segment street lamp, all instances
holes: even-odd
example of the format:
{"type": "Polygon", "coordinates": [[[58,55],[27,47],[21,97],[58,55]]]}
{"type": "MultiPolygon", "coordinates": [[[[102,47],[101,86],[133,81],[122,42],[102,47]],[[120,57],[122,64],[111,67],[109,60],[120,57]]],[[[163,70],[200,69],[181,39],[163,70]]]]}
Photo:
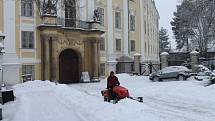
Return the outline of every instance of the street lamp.
{"type": "Polygon", "coordinates": [[[4,47],[3,42],[5,38],[5,36],[0,30],[0,53],[3,53],[4,47]]]}
{"type": "MultiPolygon", "coordinates": [[[[2,55],[4,52],[4,43],[3,45],[5,37],[5,36],[0,30],[0,54],[2,55]]],[[[3,79],[3,65],[1,69],[2,71],[2,79],[1,82],[2,80],[0,87],[0,91],[2,89],[3,79]]]]}
{"type": "MultiPolygon", "coordinates": [[[[0,53],[3,53],[4,47],[3,42],[5,38],[5,36],[0,30],[0,53]]],[[[0,106],[0,120],[2,120],[2,109],[0,106]]],[[[2,84],[1,82],[0,89],[1,91],[2,88],[2,84]]],[[[3,99],[2,96],[2,92],[1,95],[1,101],[3,99]]],[[[3,80],[3,73],[2,74],[2,82],[3,80]]],[[[2,71],[3,72],[3,68],[2,71]]]]}

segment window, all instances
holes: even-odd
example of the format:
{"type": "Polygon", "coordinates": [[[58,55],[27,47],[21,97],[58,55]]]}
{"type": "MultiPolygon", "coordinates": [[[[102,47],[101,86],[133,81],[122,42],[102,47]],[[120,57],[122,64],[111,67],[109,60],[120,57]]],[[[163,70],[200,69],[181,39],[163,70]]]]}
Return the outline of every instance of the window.
{"type": "Polygon", "coordinates": [[[121,51],[121,39],[116,39],[116,51],[121,51]]]}
{"type": "Polygon", "coordinates": [[[115,12],[115,28],[120,29],[121,29],[121,13],[119,12],[115,12]]]}
{"type": "Polygon", "coordinates": [[[144,21],[144,27],[145,35],[147,30],[146,28],[147,24],[146,25],[146,21],[144,21]]]}
{"type": "Polygon", "coordinates": [[[135,51],[135,40],[131,40],[130,43],[131,41],[131,50],[132,52],[135,51]]]}
{"type": "Polygon", "coordinates": [[[105,63],[101,63],[100,66],[100,76],[105,76],[105,63]]]}
{"type": "Polygon", "coordinates": [[[66,2],[64,3],[65,5],[65,26],[68,27],[76,27],[76,0],[68,0],[63,2],[66,2]]]}
{"type": "Polygon", "coordinates": [[[101,38],[100,41],[100,49],[101,51],[105,51],[105,38],[101,38]]]}
{"type": "Polygon", "coordinates": [[[130,31],[135,31],[135,16],[134,15],[130,15],[130,31]]]}
{"type": "Polygon", "coordinates": [[[30,75],[31,75],[31,76],[34,81],[35,77],[34,65],[23,65],[22,68],[22,74],[23,76],[30,75]]]}
{"type": "Polygon", "coordinates": [[[22,40],[22,48],[27,49],[33,49],[34,47],[34,32],[32,31],[22,31],[21,35],[22,34],[21,36],[22,40]]]}
{"type": "Polygon", "coordinates": [[[102,8],[98,7],[99,15],[99,20],[102,26],[104,26],[104,8],[102,8]]]}
{"type": "Polygon", "coordinates": [[[21,0],[21,16],[30,17],[31,17],[33,16],[34,6],[33,2],[34,4],[33,0],[21,0]]]}

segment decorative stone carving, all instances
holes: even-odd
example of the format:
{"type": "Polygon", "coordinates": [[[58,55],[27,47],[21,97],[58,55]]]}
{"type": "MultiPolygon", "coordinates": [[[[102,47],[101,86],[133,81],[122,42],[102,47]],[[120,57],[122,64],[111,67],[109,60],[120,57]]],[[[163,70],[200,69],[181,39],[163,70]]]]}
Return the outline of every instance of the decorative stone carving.
{"type": "Polygon", "coordinates": [[[57,14],[57,9],[56,11],[57,7],[56,9],[57,3],[57,1],[55,0],[48,0],[47,2],[43,3],[44,5],[43,10],[43,14],[49,14],[53,15],[57,14]]]}
{"type": "Polygon", "coordinates": [[[69,46],[67,45],[72,46],[79,46],[83,45],[83,41],[81,40],[72,40],[66,39],[62,39],[58,41],[58,44],[62,46],[69,46]]]}
{"type": "Polygon", "coordinates": [[[96,3],[97,6],[104,7],[106,6],[104,2],[105,1],[99,0],[97,0],[96,3]]]}
{"type": "Polygon", "coordinates": [[[94,12],[94,16],[93,17],[94,21],[100,21],[100,13],[98,9],[95,9],[94,12]]]}

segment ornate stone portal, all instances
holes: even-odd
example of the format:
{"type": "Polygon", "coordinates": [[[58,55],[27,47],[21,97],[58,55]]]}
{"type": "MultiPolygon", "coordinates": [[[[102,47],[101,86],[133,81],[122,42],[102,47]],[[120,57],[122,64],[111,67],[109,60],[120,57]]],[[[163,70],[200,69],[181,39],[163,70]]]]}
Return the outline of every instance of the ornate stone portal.
{"type": "MultiPolygon", "coordinates": [[[[103,32],[98,30],[87,31],[61,28],[53,27],[49,27],[43,26],[45,27],[40,27],[41,37],[41,45],[42,51],[41,49],[42,59],[42,79],[45,80],[59,81],[61,83],[73,83],[80,82],[80,80],[61,80],[60,76],[61,77],[66,76],[76,76],[80,79],[81,72],[89,72],[91,79],[98,79],[99,75],[99,41],[100,37],[103,32]],[[76,53],[78,61],[78,63],[79,64],[73,63],[72,58],[71,56],[71,61],[67,61],[67,65],[63,64],[65,66],[63,67],[59,67],[62,66],[60,56],[64,51],[69,49],[75,53],[76,53]],[[77,73],[79,74],[75,74],[64,72],[66,73],[62,72],[59,71],[63,68],[73,69],[78,67],[79,72],[77,73]]],[[[73,73],[75,71],[69,70],[73,73]]]]}

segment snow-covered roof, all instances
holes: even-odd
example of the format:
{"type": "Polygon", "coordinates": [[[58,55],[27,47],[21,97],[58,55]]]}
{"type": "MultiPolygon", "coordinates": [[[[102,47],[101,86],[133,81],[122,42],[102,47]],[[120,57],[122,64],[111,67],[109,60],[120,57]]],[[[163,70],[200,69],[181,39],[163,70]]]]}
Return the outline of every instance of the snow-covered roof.
{"type": "Polygon", "coordinates": [[[162,52],[161,55],[168,55],[170,54],[166,52],[162,52]]]}
{"type": "Polygon", "coordinates": [[[198,54],[200,53],[196,51],[192,51],[191,54],[198,54]]]}
{"type": "Polygon", "coordinates": [[[135,53],[134,56],[141,56],[141,54],[139,53],[135,53]]]}

